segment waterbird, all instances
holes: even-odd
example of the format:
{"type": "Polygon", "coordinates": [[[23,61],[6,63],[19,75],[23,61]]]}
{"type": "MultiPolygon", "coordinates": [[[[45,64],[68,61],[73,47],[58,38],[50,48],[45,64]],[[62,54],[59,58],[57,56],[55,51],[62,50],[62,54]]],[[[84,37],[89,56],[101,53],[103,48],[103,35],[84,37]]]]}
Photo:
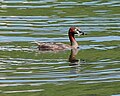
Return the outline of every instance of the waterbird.
{"type": "Polygon", "coordinates": [[[78,44],[76,40],[74,35],[77,34],[79,35],[77,36],[83,35],[87,35],[82,31],[81,30],[79,27],[70,27],[68,33],[69,38],[70,42],[70,45],[61,43],[51,42],[36,42],[37,46],[38,44],[38,49],[41,51],[55,51],[64,50],[71,49],[75,49],[79,48],[78,45],[78,44]]]}

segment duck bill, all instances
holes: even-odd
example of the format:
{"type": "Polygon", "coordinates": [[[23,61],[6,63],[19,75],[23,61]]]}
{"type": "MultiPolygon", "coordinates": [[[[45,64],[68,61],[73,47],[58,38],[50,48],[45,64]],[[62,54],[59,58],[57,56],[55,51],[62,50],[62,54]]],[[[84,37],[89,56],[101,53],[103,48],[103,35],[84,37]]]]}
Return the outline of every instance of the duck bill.
{"type": "Polygon", "coordinates": [[[85,35],[85,33],[81,31],[77,31],[78,36],[83,35],[85,35]]]}

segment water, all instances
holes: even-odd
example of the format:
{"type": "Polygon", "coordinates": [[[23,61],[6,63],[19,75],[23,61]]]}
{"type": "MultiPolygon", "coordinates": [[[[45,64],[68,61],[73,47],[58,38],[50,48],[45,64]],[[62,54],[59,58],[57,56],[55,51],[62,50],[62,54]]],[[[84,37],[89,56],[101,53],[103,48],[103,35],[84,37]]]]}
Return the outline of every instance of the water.
{"type": "Polygon", "coordinates": [[[74,0],[1,0],[0,3],[0,92],[1,96],[20,96],[18,95],[27,96],[64,96],[119,96],[120,94],[120,59],[119,50],[120,52],[120,17],[119,10],[120,4],[120,0],[101,0],[97,1],[89,0],[80,0],[82,1],[74,0]],[[70,26],[78,26],[89,35],[78,37],[76,35],[76,39],[78,42],[80,47],[75,54],[75,58],[71,58],[70,55],[73,52],[69,50],[57,52],[42,52],[38,51],[35,41],[48,42],[61,42],[69,44],[67,33],[70,26]]]}

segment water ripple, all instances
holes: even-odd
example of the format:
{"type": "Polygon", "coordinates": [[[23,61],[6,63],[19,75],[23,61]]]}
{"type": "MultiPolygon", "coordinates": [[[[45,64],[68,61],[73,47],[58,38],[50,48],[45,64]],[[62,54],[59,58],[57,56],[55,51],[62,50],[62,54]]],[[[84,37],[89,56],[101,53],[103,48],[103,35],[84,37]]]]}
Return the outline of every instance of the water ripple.
{"type": "MultiPolygon", "coordinates": [[[[66,88],[70,86],[64,84],[71,84],[71,81],[81,85],[74,88],[78,88],[82,85],[81,84],[85,86],[82,91],[84,90],[84,95],[94,95],[94,92],[96,92],[101,95],[100,92],[103,94],[108,95],[107,92],[112,96],[117,96],[119,92],[116,91],[110,94],[108,90],[116,89],[118,90],[114,83],[120,82],[119,53],[119,45],[120,35],[119,37],[120,27],[119,29],[120,21],[119,7],[120,5],[119,0],[91,0],[87,1],[67,0],[1,0],[0,13],[0,88],[0,92],[2,95],[17,94],[28,93],[32,96],[32,93],[41,92],[46,93],[47,87],[52,88],[46,85],[48,84],[54,84],[64,86],[66,88]],[[59,42],[68,43],[69,41],[67,32],[70,26],[78,26],[79,28],[89,35],[82,37],[76,37],[76,39],[80,44],[79,52],[76,56],[75,61],[78,57],[78,62],[76,66],[72,66],[68,60],[70,54],[70,50],[63,52],[39,52],[36,45],[34,41],[47,42],[59,42]],[[104,90],[104,92],[95,86],[93,84],[102,84],[106,86],[100,86],[100,88],[104,90]],[[90,90],[93,94],[89,94],[89,87],[90,85],[90,90]],[[94,87],[92,90],[90,83],[94,87]],[[44,87],[45,83],[46,84],[45,89],[44,87]],[[97,91],[93,90],[98,89],[97,91]],[[111,83],[109,86],[109,82],[111,83]]],[[[73,86],[72,87],[71,92],[75,92],[73,86]]],[[[58,90],[63,90],[62,88],[58,90]]]]}

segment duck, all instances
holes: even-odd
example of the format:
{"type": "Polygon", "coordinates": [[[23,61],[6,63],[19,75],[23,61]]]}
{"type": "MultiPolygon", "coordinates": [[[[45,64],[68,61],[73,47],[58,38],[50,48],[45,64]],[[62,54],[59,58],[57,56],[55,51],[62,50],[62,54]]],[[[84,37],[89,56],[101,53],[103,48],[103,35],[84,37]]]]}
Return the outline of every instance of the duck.
{"type": "Polygon", "coordinates": [[[81,30],[79,27],[70,27],[68,31],[69,41],[70,39],[70,45],[68,44],[66,44],[58,42],[36,42],[37,46],[38,44],[38,49],[41,51],[55,51],[64,50],[71,49],[75,49],[79,48],[79,46],[75,38],[75,34],[79,35],[77,36],[83,35],[87,35],[82,31],[81,30]]]}

